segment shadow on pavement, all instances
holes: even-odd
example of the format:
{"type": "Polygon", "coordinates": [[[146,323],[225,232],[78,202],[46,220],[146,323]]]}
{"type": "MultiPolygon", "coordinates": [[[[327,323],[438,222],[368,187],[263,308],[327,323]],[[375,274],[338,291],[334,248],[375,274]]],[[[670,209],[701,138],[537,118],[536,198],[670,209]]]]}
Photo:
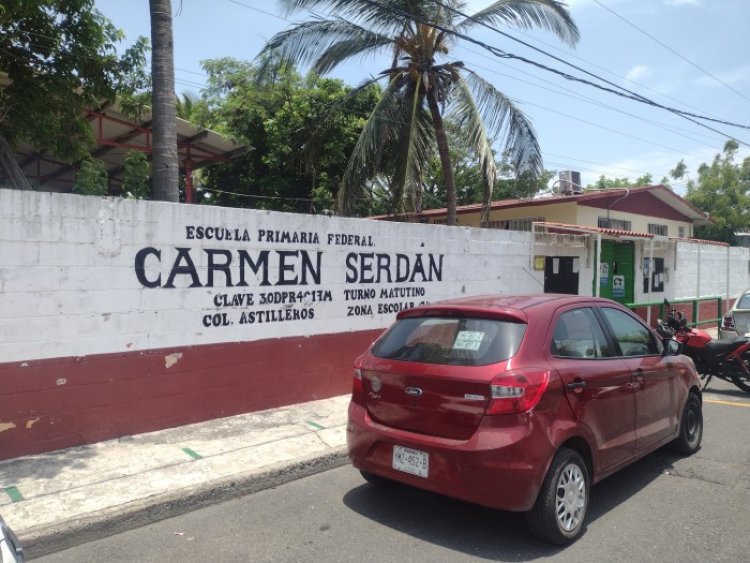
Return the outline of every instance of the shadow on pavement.
{"type": "MultiPolygon", "coordinates": [[[[496,561],[526,561],[553,556],[566,548],[549,545],[531,535],[526,525],[524,514],[489,509],[404,485],[394,483],[376,486],[367,483],[344,494],[343,502],[351,510],[378,523],[431,543],[476,557],[496,561]]],[[[670,470],[679,456],[659,450],[608,478],[592,488],[587,522],[588,526],[640,491],[665,472],[670,470]]],[[[580,541],[585,541],[585,534],[580,541]]]]}
{"type": "Polygon", "coordinates": [[[32,457],[24,457],[0,462],[0,486],[6,487],[14,484],[23,478],[50,479],[56,477],[64,471],[85,468],[87,464],[86,460],[96,455],[93,446],[80,446],[72,449],[50,452],[46,454],[36,454],[32,457]]]}
{"type": "MultiPolygon", "coordinates": [[[[713,388],[714,380],[712,380],[708,387],[705,391],[705,393],[725,397],[731,397],[741,399],[750,399],[750,394],[736,387],[726,388],[713,388]]],[[[707,398],[704,396],[704,400],[707,398]]]]}

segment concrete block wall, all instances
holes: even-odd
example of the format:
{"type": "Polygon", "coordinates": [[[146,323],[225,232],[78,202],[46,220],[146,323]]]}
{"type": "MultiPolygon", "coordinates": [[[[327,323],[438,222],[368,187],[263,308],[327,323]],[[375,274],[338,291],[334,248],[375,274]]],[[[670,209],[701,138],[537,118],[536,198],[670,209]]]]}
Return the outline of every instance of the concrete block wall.
{"type": "Polygon", "coordinates": [[[705,296],[729,296],[733,298],[741,291],[750,287],[750,248],[730,247],[706,244],[680,242],[677,246],[675,298],[691,298],[698,295],[705,296]]]}
{"type": "MultiPolygon", "coordinates": [[[[0,189],[0,459],[345,393],[350,390],[353,360],[389,325],[401,308],[451,297],[492,293],[542,293],[545,273],[533,270],[530,233],[376,221],[0,189]]],[[[724,247],[701,247],[701,293],[724,293],[728,266],[733,291],[748,285],[748,249],[731,249],[729,267],[724,247]]],[[[697,246],[680,242],[673,273],[677,296],[692,297],[696,290],[697,246]]],[[[580,255],[580,287],[582,295],[591,292],[593,271],[592,249],[534,245],[535,255],[580,255]]]]}
{"type": "Polygon", "coordinates": [[[529,266],[530,233],[445,227],[57,194],[0,190],[0,441],[4,442],[0,457],[10,457],[343,393],[350,389],[353,359],[394,319],[397,309],[463,294],[541,292],[542,274],[529,266]]]}
{"type": "Polygon", "coordinates": [[[540,274],[529,271],[529,233],[407,224],[127,200],[1,190],[0,195],[0,290],[4,294],[0,315],[0,361],[132,351],[190,344],[194,345],[385,328],[395,314],[377,312],[406,304],[471,294],[528,291],[530,282],[541,288],[540,274]],[[241,326],[240,313],[279,309],[314,309],[314,316],[301,322],[273,322],[241,326]],[[239,251],[269,268],[265,286],[263,278],[245,267],[245,285],[240,287],[239,251]],[[205,326],[204,315],[226,314],[230,325],[205,326]],[[254,306],[231,306],[232,299],[252,293],[254,306]],[[136,259],[140,255],[146,281],[156,286],[146,288],[138,277],[136,259]],[[209,272],[212,258],[215,266],[230,259],[229,280],[221,267],[209,272]],[[353,294],[358,291],[375,290],[373,299],[353,294]],[[180,271],[169,285],[168,280],[174,266],[180,271]],[[272,297],[277,303],[259,304],[259,300],[272,297]],[[277,242],[284,235],[298,242],[277,242]],[[349,309],[352,305],[360,306],[356,315],[349,309]],[[298,297],[303,301],[290,303],[286,300],[298,297]],[[250,240],[225,240],[245,236],[250,240]],[[305,269],[303,256],[310,261],[305,269]]]}

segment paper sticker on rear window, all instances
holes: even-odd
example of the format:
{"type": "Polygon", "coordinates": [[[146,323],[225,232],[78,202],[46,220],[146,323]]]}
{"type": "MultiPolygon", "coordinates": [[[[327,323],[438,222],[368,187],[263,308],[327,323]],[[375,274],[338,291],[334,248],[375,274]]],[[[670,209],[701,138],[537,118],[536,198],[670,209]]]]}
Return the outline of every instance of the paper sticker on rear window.
{"type": "Polygon", "coordinates": [[[479,349],[484,337],[484,332],[478,331],[460,331],[457,335],[453,348],[457,350],[468,350],[475,351],[479,349]]]}

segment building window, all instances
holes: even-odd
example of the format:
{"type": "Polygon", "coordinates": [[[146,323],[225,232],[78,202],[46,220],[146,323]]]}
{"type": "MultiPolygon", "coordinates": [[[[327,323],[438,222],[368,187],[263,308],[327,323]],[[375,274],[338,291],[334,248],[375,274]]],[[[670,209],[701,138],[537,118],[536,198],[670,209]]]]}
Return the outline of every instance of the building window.
{"type": "Polygon", "coordinates": [[[631,221],[627,220],[615,219],[604,217],[598,217],[598,228],[604,228],[613,229],[625,231],[632,231],[632,225],[631,221]]]}
{"type": "Polygon", "coordinates": [[[684,226],[678,226],[678,237],[681,238],[685,238],[686,230],[684,226]]]}
{"type": "Polygon", "coordinates": [[[486,222],[483,226],[487,228],[504,230],[523,231],[531,231],[533,222],[544,222],[544,217],[534,217],[532,218],[508,219],[504,220],[490,221],[486,222]]]}
{"type": "Polygon", "coordinates": [[[668,236],[668,226],[661,224],[656,224],[648,223],[648,233],[656,235],[664,236],[668,236]]]}

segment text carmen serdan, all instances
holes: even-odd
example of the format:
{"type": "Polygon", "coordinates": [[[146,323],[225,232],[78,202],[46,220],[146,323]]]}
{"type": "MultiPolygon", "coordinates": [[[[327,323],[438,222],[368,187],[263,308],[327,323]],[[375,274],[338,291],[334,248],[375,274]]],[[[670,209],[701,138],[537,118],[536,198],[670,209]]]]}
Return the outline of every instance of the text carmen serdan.
{"type": "MultiPolygon", "coordinates": [[[[205,287],[246,287],[252,285],[267,286],[322,285],[323,251],[293,250],[261,250],[257,251],[179,247],[175,247],[164,250],[152,247],[144,247],[135,254],[134,269],[138,281],[146,288],[205,287]],[[206,267],[196,267],[198,257],[205,258],[206,267]]],[[[442,281],[443,255],[395,253],[351,252],[346,255],[344,263],[345,280],[329,279],[327,283],[367,284],[442,281]]],[[[341,271],[338,267],[330,271],[341,271]]]]}

